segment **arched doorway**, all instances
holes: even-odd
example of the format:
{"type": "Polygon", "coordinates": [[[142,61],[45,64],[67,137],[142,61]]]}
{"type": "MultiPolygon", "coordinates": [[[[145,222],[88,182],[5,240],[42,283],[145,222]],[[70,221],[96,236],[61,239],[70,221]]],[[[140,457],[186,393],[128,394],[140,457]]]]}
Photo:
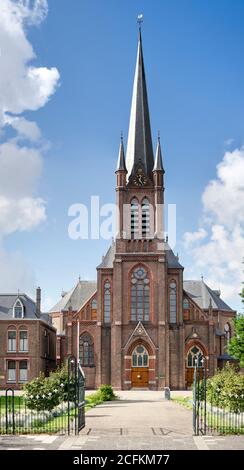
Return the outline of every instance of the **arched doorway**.
{"type": "Polygon", "coordinates": [[[203,373],[202,375],[203,359],[204,355],[203,351],[199,345],[194,344],[190,347],[186,356],[186,388],[191,387],[192,384],[194,379],[194,370],[195,364],[197,364],[200,372],[200,378],[202,378],[203,373]]]}
{"type": "Polygon", "coordinates": [[[147,350],[144,345],[138,344],[132,352],[131,359],[131,384],[132,388],[147,388],[149,384],[149,355],[147,350]]]}

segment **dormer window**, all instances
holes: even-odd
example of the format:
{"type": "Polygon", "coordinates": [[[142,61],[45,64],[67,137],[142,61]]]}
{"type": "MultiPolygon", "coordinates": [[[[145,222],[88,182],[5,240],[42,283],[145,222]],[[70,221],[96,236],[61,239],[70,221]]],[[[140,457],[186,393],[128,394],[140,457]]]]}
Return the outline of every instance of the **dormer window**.
{"type": "Polygon", "coordinates": [[[13,310],[13,317],[17,319],[20,319],[24,317],[24,307],[20,299],[17,299],[14,305],[13,310]]]}

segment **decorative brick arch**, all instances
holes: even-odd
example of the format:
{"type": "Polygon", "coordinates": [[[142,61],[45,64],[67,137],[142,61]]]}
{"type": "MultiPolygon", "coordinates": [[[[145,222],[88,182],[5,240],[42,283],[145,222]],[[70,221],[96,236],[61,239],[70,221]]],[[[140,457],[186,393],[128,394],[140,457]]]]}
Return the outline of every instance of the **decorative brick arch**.
{"type": "MultiPolygon", "coordinates": [[[[207,360],[207,370],[208,368],[208,362],[209,360],[208,351],[207,347],[203,344],[201,340],[197,339],[190,339],[185,346],[185,383],[187,388],[188,388],[192,385],[193,381],[194,373],[194,367],[188,366],[187,360],[190,349],[195,346],[199,348],[202,351],[203,355],[207,360]]],[[[202,372],[200,369],[200,377],[202,377],[202,372]]]]}
{"type": "Polygon", "coordinates": [[[146,386],[150,389],[155,390],[157,386],[156,375],[156,350],[151,343],[149,338],[143,337],[137,337],[139,338],[132,339],[128,345],[125,350],[124,359],[123,364],[124,362],[124,389],[132,389],[132,374],[134,369],[132,365],[132,354],[134,350],[137,346],[141,345],[147,350],[148,354],[148,365],[144,368],[148,370],[147,371],[148,382],[146,386]]]}

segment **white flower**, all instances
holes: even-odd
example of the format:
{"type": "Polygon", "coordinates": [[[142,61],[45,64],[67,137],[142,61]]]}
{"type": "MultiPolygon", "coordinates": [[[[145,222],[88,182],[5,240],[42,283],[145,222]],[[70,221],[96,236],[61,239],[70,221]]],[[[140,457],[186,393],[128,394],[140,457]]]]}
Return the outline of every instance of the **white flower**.
{"type": "Polygon", "coordinates": [[[62,383],[59,385],[62,387],[64,387],[64,384],[62,383]]]}
{"type": "Polygon", "coordinates": [[[49,398],[52,394],[50,391],[48,394],[49,398]]]}
{"type": "Polygon", "coordinates": [[[36,398],[39,399],[39,395],[36,395],[36,398]]]}

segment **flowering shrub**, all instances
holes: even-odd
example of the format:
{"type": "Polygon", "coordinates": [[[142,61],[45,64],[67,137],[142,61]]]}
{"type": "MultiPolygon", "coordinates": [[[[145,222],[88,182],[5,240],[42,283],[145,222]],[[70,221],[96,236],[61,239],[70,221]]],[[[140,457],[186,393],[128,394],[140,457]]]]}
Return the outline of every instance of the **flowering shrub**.
{"type": "MultiPolygon", "coordinates": [[[[51,410],[61,403],[68,400],[68,372],[66,367],[63,368],[51,373],[49,377],[44,377],[44,374],[40,374],[40,376],[25,385],[24,389],[26,400],[27,407],[30,409],[39,411],[44,410],[51,410]]],[[[75,389],[74,380],[70,380],[69,396],[69,400],[73,401],[75,394],[75,389]]]]}
{"type": "Polygon", "coordinates": [[[218,407],[226,409],[230,411],[237,412],[244,412],[244,376],[236,371],[234,366],[227,364],[225,368],[221,370],[211,378],[207,379],[207,401],[218,407]]]}

